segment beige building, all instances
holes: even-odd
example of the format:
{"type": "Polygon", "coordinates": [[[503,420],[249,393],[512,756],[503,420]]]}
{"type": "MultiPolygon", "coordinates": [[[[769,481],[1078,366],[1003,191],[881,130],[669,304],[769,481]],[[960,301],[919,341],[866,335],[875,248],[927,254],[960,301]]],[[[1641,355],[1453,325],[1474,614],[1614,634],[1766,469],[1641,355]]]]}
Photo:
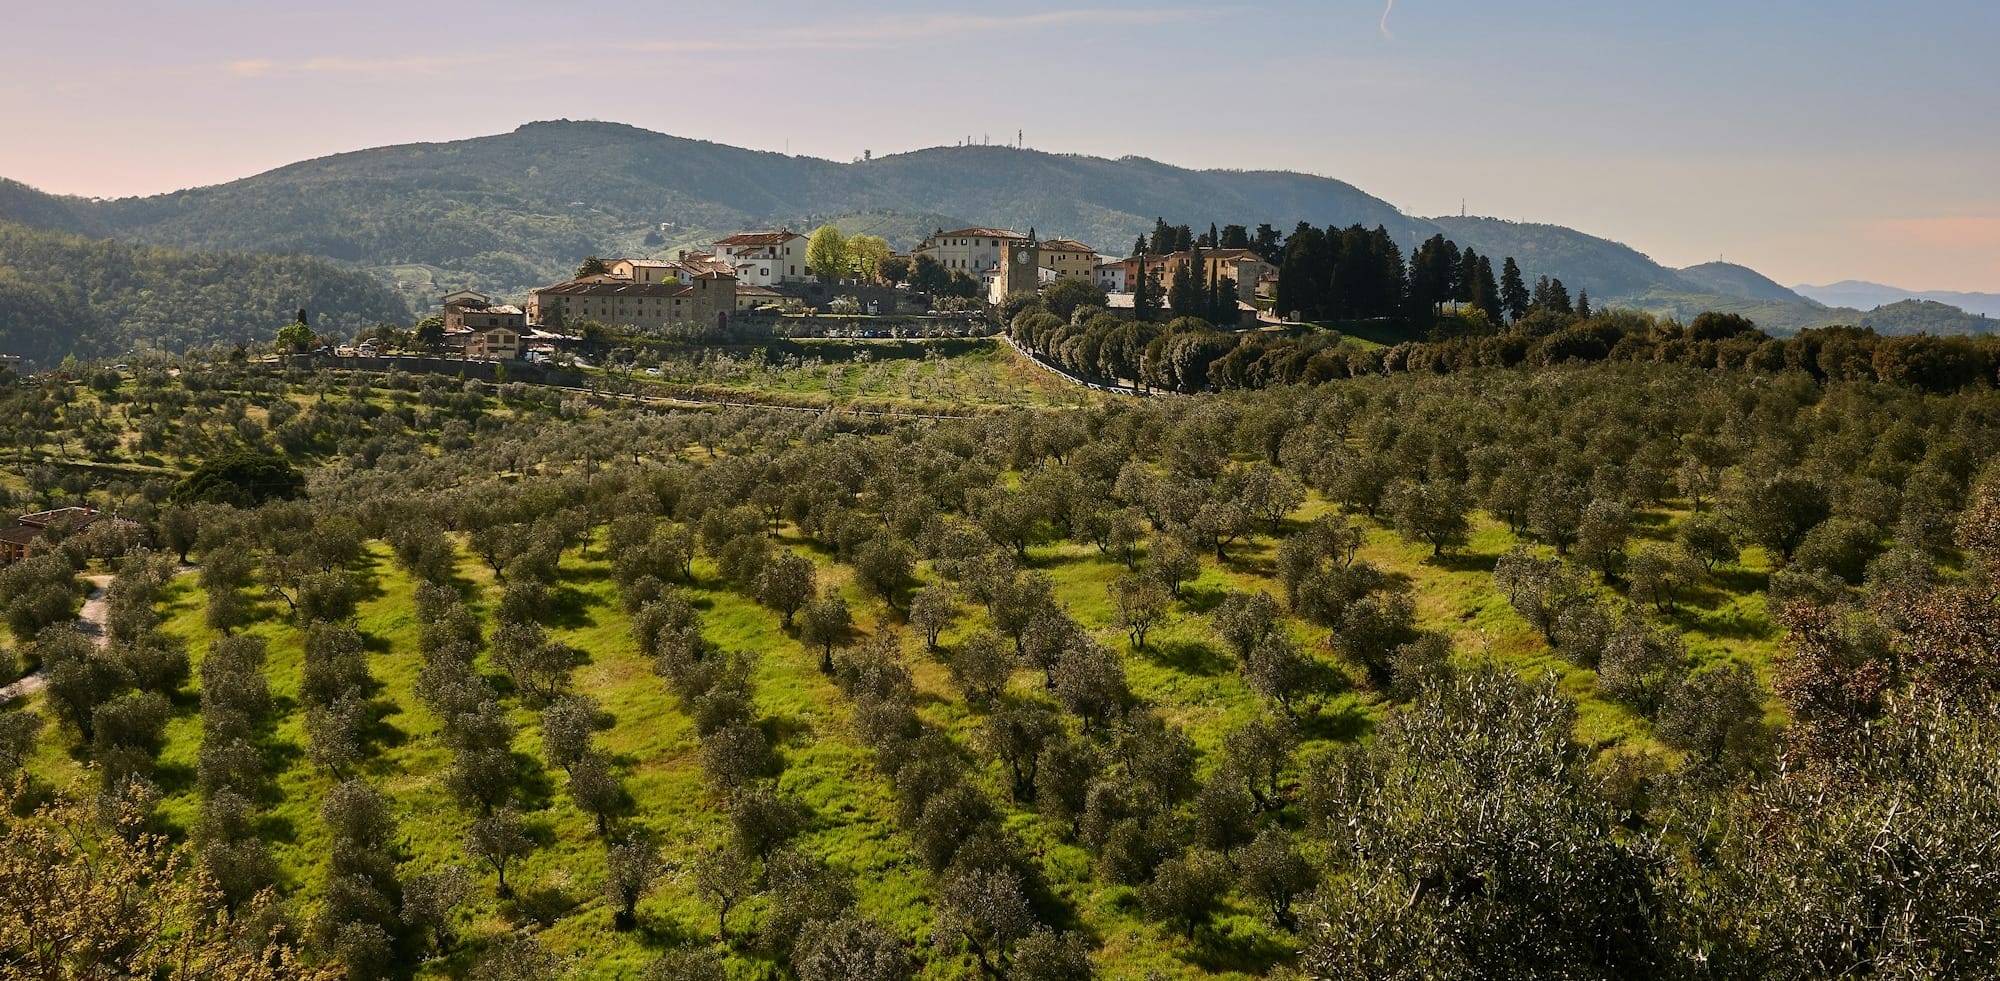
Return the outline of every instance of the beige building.
{"type": "MultiPolygon", "coordinates": [[[[1203,266],[1201,273],[1204,282],[1216,277],[1228,277],[1235,281],[1239,300],[1254,303],[1259,283],[1267,278],[1275,278],[1278,269],[1254,252],[1246,249],[1222,249],[1202,252],[1203,266]]],[[[1192,252],[1177,252],[1163,257],[1146,257],[1149,263],[1157,260],[1162,287],[1170,285],[1174,275],[1180,267],[1192,261],[1192,252]]],[[[1132,274],[1128,268],[1128,282],[1132,274]]]]}
{"type": "Polygon", "coordinates": [[[587,320],[644,332],[692,331],[703,334],[724,329],[737,304],[734,278],[721,273],[707,272],[693,275],[687,281],[667,280],[649,283],[609,276],[588,277],[537,289],[531,294],[527,311],[529,322],[549,330],[568,332],[587,320]]]}
{"type": "Polygon", "coordinates": [[[1092,279],[1099,258],[1092,248],[1076,240],[1059,238],[1040,241],[1040,262],[1042,267],[1053,271],[1056,278],[1073,278],[1092,279]]]}
{"type": "Polygon", "coordinates": [[[1010,245],[1026,241],[1028,236],[1011,230],[979,227],[950,231],[938,230],[924,240],[912,253],[912,257],[927,255],[938,262],[948,271],[961,271],[977,279],[983,273],[1000,267],[1010,245]]]}
{"type": "Polygon", "coordinates": [[[526,317],[524,311],[515,305],[494,305],[486,295],[473,291],[460,291],[445,296],[443,303],[444,330],[448,333],[458,333],[484,327],[511,327],[518,332],[526,328],[526,317]]]}
{"type": "Polygon", "coordinates": [[[736,311],[741,312],[753,311],[760,306],[779,303],[784,299],[785,295],[769,287],[739,282],[736,287],[736,311]]]}
{"type": "Polygon", "coordinates": [[[484,326],[472,328],[465,336],[464,357],[469,360],[518,360],[524,351],[522,330],[508,326],[484,326]]]}

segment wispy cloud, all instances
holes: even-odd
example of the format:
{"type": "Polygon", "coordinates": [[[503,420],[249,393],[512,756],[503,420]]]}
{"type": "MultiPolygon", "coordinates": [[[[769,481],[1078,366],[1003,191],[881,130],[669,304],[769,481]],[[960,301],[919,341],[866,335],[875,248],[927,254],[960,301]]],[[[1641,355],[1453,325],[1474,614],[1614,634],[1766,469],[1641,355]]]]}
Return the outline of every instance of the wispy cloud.
{"type": "Polygon", "coordinates": [[[1381,34],[1385,38],[1393,40],[1394,36],[1389,26],[1389,17],[1394,8],[1396,0],[1387,0],[1384,10],[1381,17],[1379,26],[1381,34]]]}
{"type": "Polygon", "coordinates": [[[230,74],[246,78],[304,74],[397,77],[444,74],[450,71],[492,61],[491,55],[459,54],[424,54],[386,57],[317,56],[295,60],[279,61],[263,58],[236,60],[223,65],[223,69],[230,74]]]}
{"type": "MultiPolygon", "coordinates": [[[[1141,10],[1085,9],[1016,14],[953,12],[877,18],[861,22],[795,26],[775,31],[626,41],[609,46],[626,52],[705,54],[782,51],[791,52],[876,50],[918,41],[1096,25],[1166,24],[1225,13],[1222,7],[1141,10]]],[[[221,67],[230,74],[250,78],[282,74],[408,75],[440,72],[490,58],[429,54],[420,56],[368,57],[325,56],[285,62],[262,58],[235,60],[221,67]]]]}
{"type": "Polygon", "coordinates": [[[710,38],[677,38],[629,43],[632,50],[694,52],[852,50],[878,49],[906,42],[960,36],[1098,24],[1156,24],[1178,22],[1221,11],[1214,8],[1169,8],[1153,10],[1086,9],[1007,15],[957,12],[879,18],[859,24],[802,26],[758,34],[710,38]]]}

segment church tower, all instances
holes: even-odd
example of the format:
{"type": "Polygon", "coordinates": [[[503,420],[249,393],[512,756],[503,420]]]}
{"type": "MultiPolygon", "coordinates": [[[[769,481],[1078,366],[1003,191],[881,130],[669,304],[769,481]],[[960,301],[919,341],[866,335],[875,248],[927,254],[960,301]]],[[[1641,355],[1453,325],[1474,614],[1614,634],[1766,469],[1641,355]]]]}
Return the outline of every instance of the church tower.
{"type": "Polygon", "coordinates": [[[1011,295],[1017,292],[1035,292],[1039,290],[1040,282],[1041,250],[1038,242],[1032,235],[1027,239],[1009,243],[1000,274],[1002,281],[1002,296],[1011,295]]]}

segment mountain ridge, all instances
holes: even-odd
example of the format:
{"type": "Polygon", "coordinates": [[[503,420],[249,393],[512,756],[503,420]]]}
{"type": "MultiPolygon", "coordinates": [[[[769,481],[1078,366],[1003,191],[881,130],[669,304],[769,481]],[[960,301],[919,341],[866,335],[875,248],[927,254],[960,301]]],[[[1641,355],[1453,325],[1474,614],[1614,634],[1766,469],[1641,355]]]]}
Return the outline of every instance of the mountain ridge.
{"type": "Polygon", "coordinates": [[[908,249],[925,230],[917,220],[949,217],[1079,238],[1108,253],[1121,254],[1160,217],[1174,224],[1270,223],[1288,233],[1294,224],[1383,226],[1408,253],[1419,240],[1441,233],[1494,259],[1515,255],[1527,276],[1549,275],[1590,294],[1598,305],[1630,306],[1675,317],[1714,308],[1746,313],[1776,333],[1854,319],[1852,315],[1783,289],[1754,271],[1717,278],[1713,270],[1668,268],[1629,246],[1560,225],[1487,218],[1415,216],[1338,178],[1286,170],[1190,169],[1135,155],[1112,158],[985,145],[920,148],[849,163],[743,148],[601,120],[543,120],[485,137],[360,149],[297,162],[233,181],[163,194],[105,200],[45,195],[16,184],[0,184],[0,216],[65,231],[190,250],[314,255],[359,266],[399,286],[406,301],[421,310],[447,289],[471,287],[510,296],[561,277],[587,254],[663,254],[748,228],[787,225],[804,231],[822,219],[899,236],[891,244],[908,249]]]}
{"type": "Polygon", "coordinates": [[[1906,300],[1929,300],[1957,307],[1968,313],[1990,317],[2000,317],[2000,293],[1990,292],[1940,290],[1916,290],[1864,280],[1848,279],[1825,285],[1800,284],[1791,288],[1796,292],[1824,303],[1871,308],[1889,305],[1906,300]]]}

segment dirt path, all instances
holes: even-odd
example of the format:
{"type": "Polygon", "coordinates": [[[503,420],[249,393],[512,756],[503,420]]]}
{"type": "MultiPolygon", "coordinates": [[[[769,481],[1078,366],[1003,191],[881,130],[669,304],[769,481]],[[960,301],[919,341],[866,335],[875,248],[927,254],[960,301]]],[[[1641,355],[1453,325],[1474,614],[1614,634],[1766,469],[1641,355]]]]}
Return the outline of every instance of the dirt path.
{"type": "MultiPolygon", "coordinates": [[[[84,577],[92,587],[79,613],[78,622],[79,629],[101,647],[108,643],[105,632],[108,613],[108,588],[114,577],[106,573],[84,577]]],[[[46,684],[44,673],[39,670],[0,688],[0,705],[42,691],[46,684]]]]}

